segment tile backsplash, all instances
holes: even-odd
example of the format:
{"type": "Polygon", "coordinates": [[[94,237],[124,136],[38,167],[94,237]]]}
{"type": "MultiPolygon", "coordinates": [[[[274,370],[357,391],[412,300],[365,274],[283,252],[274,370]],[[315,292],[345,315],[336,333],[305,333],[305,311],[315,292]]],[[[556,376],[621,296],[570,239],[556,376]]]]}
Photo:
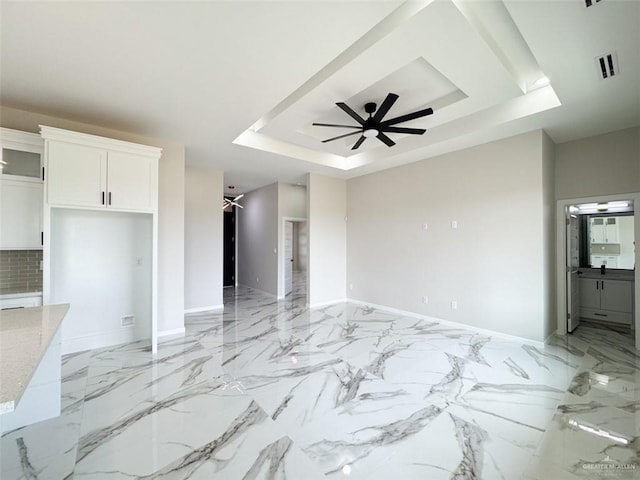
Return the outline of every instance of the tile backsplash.
{"type": "Polygon", "coordinates": [[[40,263],[42,259],[42,250],[0,250],[0,294],[4,294],[42,291],[42,272],[40,269],[40,263]]]}

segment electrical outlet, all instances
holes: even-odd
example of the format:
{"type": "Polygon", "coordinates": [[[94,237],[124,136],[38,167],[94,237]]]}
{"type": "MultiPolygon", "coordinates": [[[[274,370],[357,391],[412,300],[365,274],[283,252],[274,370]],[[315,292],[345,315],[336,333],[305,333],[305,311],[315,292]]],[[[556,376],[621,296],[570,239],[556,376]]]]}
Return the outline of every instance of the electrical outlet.
{"type": "Polygon", "coordinates": [[[259,277],[256,277],[256,283],[259,283],[260,281],[259,277]]]}
{"type": "Polygon", "coordinates": [[[456,220],[452,220],[454,221],[451,221],[451,228],[453,229],[457,229],[458,227],[458,222],[456,220]]]}
{"type": "Polygon", "coordinates": [[[458,306],[457,303],[457,301],[451,301],[451,308],[452,310],[456,310],[458,306]]]}
{"type": "Polygon", "coordinates": [[[143,262],[143,261],[142,257],[137,257],[136,260],[136,266],[142,266],[143,262]]]}
{"type": "Polygon", "coordinates": [[[428,304],[428,296],[423,296],[422,299],[422,303],[424,304],[428,304]]]}
{"type": "Polygon", "coordinates": [[[349,288],[351,290],[353,290],[353,283],[350,283],[349,288]]]}
{"type": "Polygon", "coordinates": [[[429,229],[428,228],[428,224],[427,223],[423,223],[422,225],[422,229],[425,230],[429,229]]]}
{"type": "Polygon", "coordinates": [[[121,326],[125,327],[128,326],[133,326],[135,323],[135,316],[133,315],[126,315],[121,317],[121,326]]]}

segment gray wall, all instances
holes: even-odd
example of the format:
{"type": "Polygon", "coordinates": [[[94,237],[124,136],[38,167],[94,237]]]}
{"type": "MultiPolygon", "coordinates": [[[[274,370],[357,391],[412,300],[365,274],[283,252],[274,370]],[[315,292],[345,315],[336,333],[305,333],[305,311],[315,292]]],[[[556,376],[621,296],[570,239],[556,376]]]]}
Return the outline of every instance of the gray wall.
{"type": "Polygon", "coordinates": [[[556,145],[556,199],[580,198],[593,196],[636,192],[640,192],[640,127],[637,127],[560,144],[556,145]]]}
{"type": "Polygon", "coordinates": [[[35,133],[39,133],[40,124],[127,141],[159,147],[163,150],[159,166],[158,246],[158,333],[177,331],[184,328],[184,185],[185,154],[184,146],[162,139],[156,139],[78,122],[20,110],[2,106],[0,110],[0,122],[3,127],[35,133]]]}
{"type": "MultiPolygon", "coordinates": [[[[553,203],[552,158],[550,142],[541,131],[536,131],[350,180],[347,189],[348,223],[347,246],[349,297],[355,299],[536,340],[543,340],[554,319],[548,318],[552,309],[553,274],[552,209],[553,203]],[[457,221],[458,229],[451,228],[451,221],[457,221]],[[451,301],[457,302],[457,310],[451,308],[451,301]],[[428,304],[423,304],[423,296],[428,296],[428,304]]],[[[311,255],[315,255],[313,223],[311,227],[311,255]]]]}
{"type": "Polygon", "coordinates": [[[185,190],[185,310],[192,311],[222,308],[223,304],[222,292],[223,286],[223,212],[222,208],[223,190],[223,172],[204,168],[190,167],[186,169],[185,190]]]}
{"type": "Polygon", "coordinates": [[[238,254],[237,263],[239,284],[258,289],[275,296],[278,292],[278,219],[278,184],[274,183],[265,187],[245,194],[242,200],[244,208],[237,210],[238,234],[237,242],[238,254]]]}
{"type": "Polygon", "coordinates": [[[347,194],[346,181],[317,174],[309,174],[307,183],[308,203],[309,268],[308,273],[308,304],[314,306],[344,300],[346,295],[347,227],[346,217],[347,213],[346,202],[347,194]]]}

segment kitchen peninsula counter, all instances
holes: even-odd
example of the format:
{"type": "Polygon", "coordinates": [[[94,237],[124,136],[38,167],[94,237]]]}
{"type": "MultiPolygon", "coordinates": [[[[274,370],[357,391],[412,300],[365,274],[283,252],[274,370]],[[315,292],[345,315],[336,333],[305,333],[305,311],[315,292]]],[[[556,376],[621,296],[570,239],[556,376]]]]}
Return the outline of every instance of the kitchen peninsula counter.
{"type": "Polygon", "coordinates": [[[56,410],[59,415],[60,401],[59,395],[61,372],[60,327],[69,308],[69,304],[60,304],[0,311],[0,421],[2,425],[2,432],[15,427],[19,423],[37,421],[54,416],[51,412],[56,410]],[[44,404],[45,399],[53,400],[53,407],[44,404]],[[58,391],[58,398],[51,398],[47,394],[55,395],[58,391]]]}

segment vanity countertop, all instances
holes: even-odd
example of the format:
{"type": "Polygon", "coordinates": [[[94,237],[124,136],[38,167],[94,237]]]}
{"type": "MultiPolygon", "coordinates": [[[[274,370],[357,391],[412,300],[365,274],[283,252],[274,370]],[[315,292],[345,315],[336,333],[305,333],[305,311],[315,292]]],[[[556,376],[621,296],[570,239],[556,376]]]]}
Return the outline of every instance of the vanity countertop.
{"type": "Polygon", "coordinates": [[[600,269],[580,268],[579,271],[581,273],[580,277],[587,278],[595,278],[605,280],[620,280],[633,281],[635,272],[631,270],[619,270],[607,269],[604,275],[600,273],[600,269]]]}
{"type": "Polygon", "coordinates": [[[0,414],[13,411],[20,398],[61,324],[69,308],[69,304],[60,304],[9,310],[5,310],[0,313],[0,414]]]}

